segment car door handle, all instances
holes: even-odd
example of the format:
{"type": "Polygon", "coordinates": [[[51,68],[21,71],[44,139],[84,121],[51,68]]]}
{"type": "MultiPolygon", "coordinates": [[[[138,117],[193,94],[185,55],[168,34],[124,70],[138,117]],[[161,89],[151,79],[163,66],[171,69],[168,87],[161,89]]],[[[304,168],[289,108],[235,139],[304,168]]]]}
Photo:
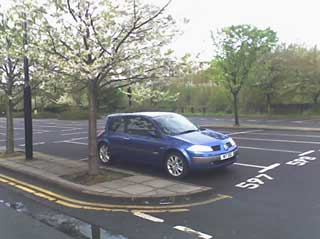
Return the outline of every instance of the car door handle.
{"type": "Polygon", "coordinates": [[[130,140],[130,138],[128,137],[122,137],[122,139],[126,140],[130,140]]]}

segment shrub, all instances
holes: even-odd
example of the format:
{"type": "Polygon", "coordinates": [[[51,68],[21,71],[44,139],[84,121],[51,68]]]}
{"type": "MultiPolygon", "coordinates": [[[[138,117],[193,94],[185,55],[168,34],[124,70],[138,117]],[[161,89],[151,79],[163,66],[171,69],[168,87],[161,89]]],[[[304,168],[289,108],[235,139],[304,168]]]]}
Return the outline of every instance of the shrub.
{"type": "Polygon", "coordinates": [[[70,108],[68,104],[51,104],[44,107],[44,111],[55,113],[61,113],[65,111],[68,111],[70,108]]]}
{"type": "Polygon", "coordinates": [[[37,114],[33,114],[33,118],[41,119],[41,118],[45,119],[56,118],[58,117],[57,113],[42,111],[44,112],[38,112],[37,114]]]}

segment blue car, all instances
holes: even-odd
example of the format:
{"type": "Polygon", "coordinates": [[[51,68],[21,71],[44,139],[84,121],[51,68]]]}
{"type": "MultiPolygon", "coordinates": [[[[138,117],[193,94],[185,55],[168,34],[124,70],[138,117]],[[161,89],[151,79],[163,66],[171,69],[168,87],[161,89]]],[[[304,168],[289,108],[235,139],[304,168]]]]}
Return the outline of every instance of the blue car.
{"type": "Polygon", "coordinates": [[[107,117],[105,130],[98,134],[98,153],[100,161],[105,164],[111,164],[116,159],[123,159],[155,165],[162,167],[172,177],[177,178],[181,178],[187,175],[190,170],[205,169],[224,167],[233,163],[238,159],[238,147],[232,138],[209,129],[203,129],[196,126],[183,116],[175,113],[159,112],[142,112],[140,113],[130,113],[112,114],[107,117]]]}

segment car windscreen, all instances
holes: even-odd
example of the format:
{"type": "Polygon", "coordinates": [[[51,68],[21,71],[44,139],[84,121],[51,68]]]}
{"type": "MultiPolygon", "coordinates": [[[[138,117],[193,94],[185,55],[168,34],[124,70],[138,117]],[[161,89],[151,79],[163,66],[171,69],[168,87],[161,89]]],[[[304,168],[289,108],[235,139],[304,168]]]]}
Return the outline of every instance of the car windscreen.
{"type": "Polygon", "coordinates": [[[196,131],[198,131],[198,129],[194,124],[184,117],[180,115],[171,115],[167,114],[169,115],[158,116],[153,119],[157,122],[164,133],[170,135],[174,135],[186,133],[196,131]]]}

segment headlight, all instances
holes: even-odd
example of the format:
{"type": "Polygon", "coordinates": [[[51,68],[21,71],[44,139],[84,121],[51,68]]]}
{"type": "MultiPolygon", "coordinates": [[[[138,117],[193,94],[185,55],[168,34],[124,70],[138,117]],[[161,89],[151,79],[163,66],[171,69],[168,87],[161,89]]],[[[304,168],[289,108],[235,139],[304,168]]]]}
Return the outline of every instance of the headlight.
{"type": "Polygon", "coordinates": [[[236,145],[235,141],[231,138],[229,138],[229,140],[232,146],[235,146],[236,145]]]}
{"type": "Polygon", "coordinates": [[[187,149],[188,151],[197,152],[211,152],[213,151],[211,147],[207,146],[199,145],[194,145],[192,146],[187,149]]]}

